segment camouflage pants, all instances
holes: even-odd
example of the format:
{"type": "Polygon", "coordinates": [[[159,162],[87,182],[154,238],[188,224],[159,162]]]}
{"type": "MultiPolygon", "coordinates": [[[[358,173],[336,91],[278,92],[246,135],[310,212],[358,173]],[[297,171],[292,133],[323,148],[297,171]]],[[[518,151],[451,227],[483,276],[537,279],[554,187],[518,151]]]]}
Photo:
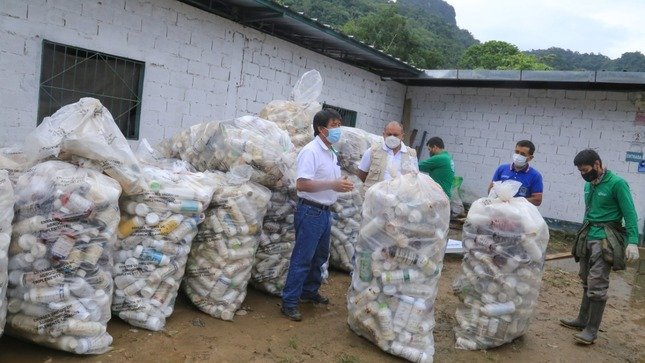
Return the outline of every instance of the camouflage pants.
{"type": "Polygon", "coordinates": [[[586,240],[586,256],[579,261],[580,265],[579,276],[582,281],[583,288],[587,289],[587,294],[590,300],[601,301],[606,301],[608,297],[607,292],[609,285],[609,275],[611,271],[611,265],[606,262],[602,256],[602,240],[586,240]]]}

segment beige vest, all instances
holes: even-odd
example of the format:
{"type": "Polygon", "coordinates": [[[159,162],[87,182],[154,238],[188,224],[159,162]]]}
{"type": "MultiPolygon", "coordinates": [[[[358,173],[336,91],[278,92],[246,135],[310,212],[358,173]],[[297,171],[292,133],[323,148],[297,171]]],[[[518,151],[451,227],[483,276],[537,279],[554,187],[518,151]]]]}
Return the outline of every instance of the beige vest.
{"type": "MultiPolygon", "coordinates": [[[[385,171],[388,166],[388,156],[387,151],[383,150],[382,146],[379,142],[371,147],[371,164],[365,181],[363,185],[362,193],[364,195],[371,186],[379,182],[384,180],[385,171]]],[[[404,174],[411,171],[410,163],[415,162],[416,160],[416,152],[412,147],[407,147],[407,152],[404,153],[400,151],[401,155],[401,173],[404,174]]],[[[413,168],[412,170],[417,170],[413,168]]]]}

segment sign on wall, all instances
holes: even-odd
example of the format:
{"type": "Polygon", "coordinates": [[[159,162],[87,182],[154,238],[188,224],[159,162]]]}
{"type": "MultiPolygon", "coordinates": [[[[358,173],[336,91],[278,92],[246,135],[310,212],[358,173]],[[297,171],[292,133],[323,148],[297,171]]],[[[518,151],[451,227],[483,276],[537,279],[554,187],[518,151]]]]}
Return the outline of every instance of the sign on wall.
{"type": "Polygon", "coordinates": [[[641,160],[639,163],[638,170],[639,173],[645,173],[645,160],[641,160]]]}
{"type": "Polygon", "coordinates": [[[641,162],[642,159],[643,161],[643,152],[639,152],[627,151],[626,154],[625,161],[630,162],[641,162]]]}

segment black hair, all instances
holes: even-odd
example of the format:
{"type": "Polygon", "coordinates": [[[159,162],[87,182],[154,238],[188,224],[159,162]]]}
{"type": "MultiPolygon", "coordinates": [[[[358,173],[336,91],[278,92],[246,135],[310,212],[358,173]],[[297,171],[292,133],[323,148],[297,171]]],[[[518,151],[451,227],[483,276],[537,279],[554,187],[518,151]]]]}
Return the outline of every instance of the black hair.
{"type": "Polygon", "coordinates": [[[328,121],[336,119],[342,122],[342,118],[336,110],[327,108],[316,113],[313,119],[313,124],[314,136],[316,136],[321,132],[317,129],[320,127],[327,127],[328,121]]]}
{"type": "Polygon", "coordinates": [[[531,141],[527,140],[521,140],[516,143],[516,146],[523,147],[528,147],[529,149],[529,155],[533,155],[535,151],[535,146],[531,141]]]}
{"type": "Polygon", "coordinates": [[[594,150],[590,149],[586,149],[579,152],[575,157],[573,161],[575,166],[578,167],[584,165],[594,166],[595,161],[599,161],[602,167],[602,162],[600,157],[598,153],[594,150]]]}
{"type": "Polygon", "coordinates": [[[442,149],[446,148],[445,147],[443,140],[439,137],[432,137],[428,140],[427,145],[429,147],[431,147],[436,146],[442,149]]]}

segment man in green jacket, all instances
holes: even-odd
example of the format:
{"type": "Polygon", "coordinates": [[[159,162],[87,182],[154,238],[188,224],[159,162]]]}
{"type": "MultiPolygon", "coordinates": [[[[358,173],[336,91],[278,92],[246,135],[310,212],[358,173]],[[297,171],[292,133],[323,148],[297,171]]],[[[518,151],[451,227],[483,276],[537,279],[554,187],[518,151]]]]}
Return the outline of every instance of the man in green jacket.
{"type": "Polygon", "coordinates": [[[597,152],[589,148],[578,153],[574,159],[574,164],[580,172],[582,177],[586,181],[584,190],[585,204],[585,214],[583,226],[579,232],[572,252],[575,258],[581,264],[579,273],[584,291],[578,317],[574,320],[561,320],[561,325],[582,331],[574,336],[577,342],[585,344],[592,344],[596,338],[608,296],[609,276],[611,269],[618,270],[625,268],[625,261],[630,262],[639,260],[637,217],[629,187],[626,181],[602,166],[602,162],[597,152]],[[621,227],[623,219],[625,227],[621,227]]]}
{"type": "Polygon", "coordinates": [[[433,137],[428,140],[427,145],[430,155],[430,157],[424,160],[419,163],[419,171],[426,173],[441,186],[449,200],[451,197],[451,190],[455,172],[454,163],[450,154],[444,150],[445,146],[443,140],[438,137],[433,137]]]}

